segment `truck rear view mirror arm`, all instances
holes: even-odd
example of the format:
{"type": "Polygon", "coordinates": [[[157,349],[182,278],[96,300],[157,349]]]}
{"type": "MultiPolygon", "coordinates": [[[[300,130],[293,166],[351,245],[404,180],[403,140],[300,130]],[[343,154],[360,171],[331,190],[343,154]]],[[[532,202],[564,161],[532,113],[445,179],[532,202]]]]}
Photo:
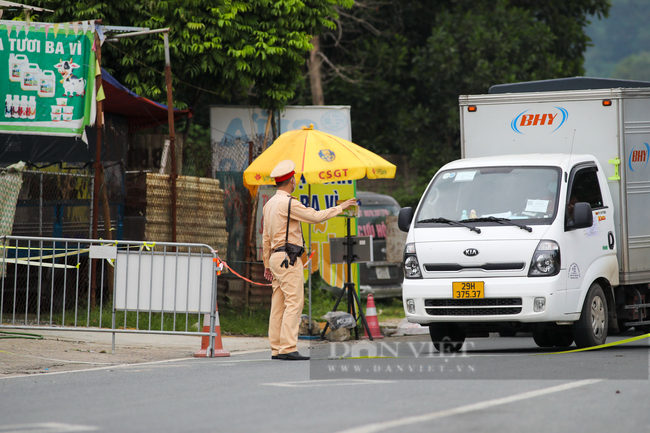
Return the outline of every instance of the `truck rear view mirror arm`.
{"type": "Polygon", "coordinates": [[[400,210],[398,217],[398,228],[404,232],[408,232],[413,218],[413,211],[412,207],[405,207],[400,210]]]}
{"type": "MultiPolygon", "coordinates": [[[[590,204],[585,202],[579,202],[575,204],[573,210],[573,218],[567,219],[566,229],[567,231],[571,230],[582,229],[590,227],[593,225],[593,218],[592,209],[590,204]]],[[[570,211],[567,207],[567,215],[570,215],[570,211]]]]}

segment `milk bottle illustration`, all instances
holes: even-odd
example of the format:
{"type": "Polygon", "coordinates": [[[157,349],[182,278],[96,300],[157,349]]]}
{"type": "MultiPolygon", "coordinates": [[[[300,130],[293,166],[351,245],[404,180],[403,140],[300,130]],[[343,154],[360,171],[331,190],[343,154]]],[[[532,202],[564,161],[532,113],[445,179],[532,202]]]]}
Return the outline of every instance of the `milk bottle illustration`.
{"type": "Polygon", "coordinates": [[[35,119],[36,115],[36,107],[35,96],[31,96],[29,97],[28,108],[28,113],[27,117],[32,120],[35,119]]]}
{"type": "Polygon", "coordinates": [[[41,74],[39,78],[38,95],[41,97],[54,97],[56,89],[56,77],[54,71],[48,70],[44,70],[41,74]]]}
{"type": "Polygon", "coordinates": [[[41,73],[41,70],[38,64],[32,63],[22,64],[20,75],[21,73],[21,88],[26,91],[33,90],[37,91],[39,84],[39,77],[41,73]]]}
{"type": "Polygon", "coordinates": [[[20,102],[19,95],[15,95],[13,96],[12,107],[12,118],[19,118],[20,116],[20,102]]]}
{"type": "Polygon", "coordinates": [[[28,117],[28,103],[27,96],[23,95],[21,98],[19,108],[19,117],[22,119],[27,119],[28,117]]]}
{"type": "Polygon", "coordinates": [[[28,59],[26,55],[19,54],[15,55],[10,53],[9,60],[9,77],[10,81],[15,82],[21,82],[21,72],[22,66],[28,63],[28,59]]]}
{"type": "Polygon", "coordinates": [[[12,95],[6,95],[5,108],[5,118],[11,118],[12,116],[12,111],[13,99],[12,95]]]}

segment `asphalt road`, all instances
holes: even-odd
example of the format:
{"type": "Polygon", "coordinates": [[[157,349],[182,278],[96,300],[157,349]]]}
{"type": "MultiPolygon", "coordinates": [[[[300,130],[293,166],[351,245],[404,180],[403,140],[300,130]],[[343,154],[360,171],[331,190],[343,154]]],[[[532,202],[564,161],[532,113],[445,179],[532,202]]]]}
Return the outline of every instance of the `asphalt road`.
{"type": "Polygon", "coordinates": [[[271,361],[269,351],[242,354],[228,358],[192,359],[0,379],[0,432],[61,432],[84,431],[124,432],[355,432],[523,432],[573,432],[648,431],[650,425],[648,368],[650,348],[647,339],[596,351],[547,355],[528,338],[495,338],[468,340],[466,352],[451,356],[442,356],[432,348],[426,336],[384,339],[376,343],[316,344],[311,349],[313,360],[309,362],[271,361]]]}

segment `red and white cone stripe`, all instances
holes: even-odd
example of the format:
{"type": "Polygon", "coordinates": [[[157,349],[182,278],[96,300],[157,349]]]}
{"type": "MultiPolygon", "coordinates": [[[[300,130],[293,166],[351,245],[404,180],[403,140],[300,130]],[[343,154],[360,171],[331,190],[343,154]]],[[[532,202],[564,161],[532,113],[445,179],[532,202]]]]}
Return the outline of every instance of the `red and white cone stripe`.
{"type": "MultiPolygon", "coordinates": [[[[215,345],[212,356],[215,357],[229,357],[230,353],[223,349],[218,311],[217,310],[215,317],[215,345]]],[[[209,348],[209,344],[210,336],[202,336],[201,345],[201,349],[193,354],[194,357],[210,357],[209,348]]],[[[210,332],[210,315],[205,313],[204,318],[203,332],[210,332]]]]}

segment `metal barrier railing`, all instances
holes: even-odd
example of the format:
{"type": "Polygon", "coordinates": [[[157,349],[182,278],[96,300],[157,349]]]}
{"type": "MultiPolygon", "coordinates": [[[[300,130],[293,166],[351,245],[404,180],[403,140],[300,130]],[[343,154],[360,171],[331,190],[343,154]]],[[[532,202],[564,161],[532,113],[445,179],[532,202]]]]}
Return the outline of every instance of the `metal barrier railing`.
{"type": "Polygon", "coordinates": [[[115,334],[120,333],[140,333],[209,336],[208,354],[212,354],[216,336],[215,323],[218,327],[217,298],[217,254],[210,246],[202,244],[159,242],[115,241],[39,237],[1,236],[0,241],[0,328],[106,332],[113,332],[112,345],[115,353],[115,334]],[[210,332],[202,332],[202,317],[205,313],[210,315],[210,332]]]}

